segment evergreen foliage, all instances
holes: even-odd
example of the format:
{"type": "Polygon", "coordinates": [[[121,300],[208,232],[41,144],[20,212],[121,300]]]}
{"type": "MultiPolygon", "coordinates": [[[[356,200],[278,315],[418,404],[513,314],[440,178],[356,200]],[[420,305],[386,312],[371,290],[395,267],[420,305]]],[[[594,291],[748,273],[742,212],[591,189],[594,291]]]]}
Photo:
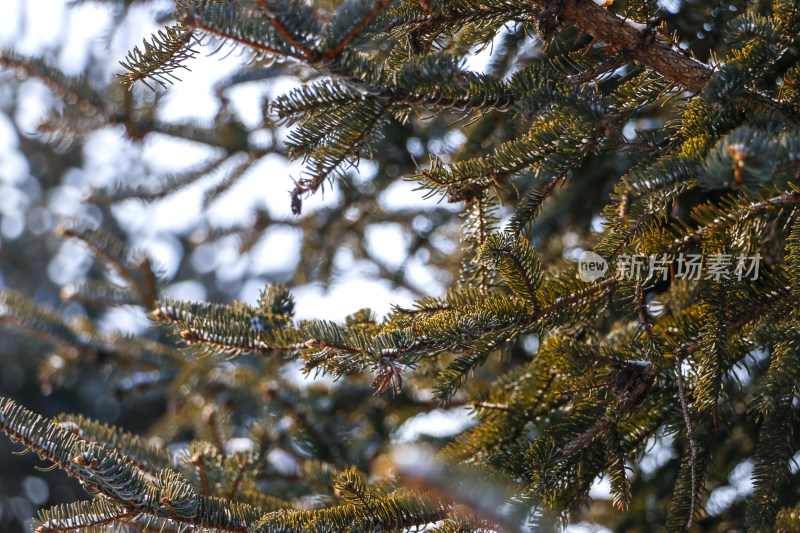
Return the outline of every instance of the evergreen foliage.
{"type": "MultiPolygon", "coordinates": [[[[445,296],[422,295],[411,308],[396,306],[386,318],[355,308],[343,322],[296,319],[292,290],[281,282],[266,286],[255,304],[181,301],[163,295],[169,280],[111,231],[74,224],[62,233],[85,244],[109,271],[63,291],[63,297],[93,309],[135,305],[162,329],[139,338],[108,333],[90,319],[71,319],[11,288],[0,291],[0,325],[37,337],[54,349],[42,362],[40,376],[51,390],[76,377],[86,360],[104,368],[119,393],[157,391],[169,405],[144,438],[75,414],[46,419],[9,399],[0,399],[0,431],[81,482],[91,498],[40,511],[37,531],[382,532],[427,529],[443,532],[551,530],[584,519],[621,531],[800,531],[799,476],[793,460],[798,449],[800,248],[798,3],[680,3],[677,16],[651,2],[598,3],[587,0],[367,0],[323,1],[177,0],[168,26],[128,54],[118,83],[102,89],[84,77],[68,77],[44,60],[0,50],[2,67],[44,80],[67,104],[41,127],[58,144],[110,125],[120,125],[133,142],[155,134],[187,139],[215,148],[214,157],[147,190],[132,184],[93,192],[92,199],[105,207],[131,198],[158,199],[213,175],[220,179],[204,195],[205,206],[216,201],[262,159],[277,154],[305,163],[285,208],[300,216],[307,197],[343,183],[343,204],[302,217],[304,276],[329,279],[337,243],[395,215],[374,206],[398,176],[415,184],[420,196],[458,205],[462,218],[459,249],[448,253],[434,238],[454,229],[452,209],[404,213],[400,221],[455,279],[445,296]],[[264,121],[274,140],[268,146],[256,145],[247,126],[223,106],[211,127],[161,122],[156,112],[159,94],[210,40],[254,57],[226,86],[267,79],[273,71],[303,79],[303,85],[264,104],[264,121]],[[455,436],[414,448],[392,443],[401,424],[422,411],[469,406],[475,423],[455,436]],[[430,139],[458,130],[464,140],[420,166],[405,152],[409,137],[430,139]],[[723,505],[718,501],[735,467],[751,465],[750,488],[723,505]],[[469,71],[467,57],[488,45],[497,47],[485,73],[469,71]],[[376,176],[360,190],[353,169],[366,156],[376,161],[376,176]],[[608,268],[597,276],[582,276],[588,250],[608,268]],[[609,480],[610,500],[591,500],[590,491],[599,477],[609,480]],[[297,384],[297,371],[313,378],[330,377],[297,384]],[[414,230],[411,221],[422,215],[427,223],[414,230]],[[670,459],[653,460],[654,448],[670,459]]],[[[275,220],[266,209],[243,227],[207,228],[208,240],[237,236],[245,254],[275,220]]],[[[401,270],[381,273],[396,280],[410,277],[401,270]]]]}

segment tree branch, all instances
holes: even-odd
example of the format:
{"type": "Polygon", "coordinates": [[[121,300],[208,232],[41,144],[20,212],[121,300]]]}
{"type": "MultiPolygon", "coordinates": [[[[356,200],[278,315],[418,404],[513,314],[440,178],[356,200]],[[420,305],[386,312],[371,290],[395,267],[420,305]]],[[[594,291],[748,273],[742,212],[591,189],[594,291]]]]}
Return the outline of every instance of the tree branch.
{"type": "Polygon", "coordinates": [[[692,496],[690,502],[690,507],[686,524],[687,529],[692,527],[700,489],[697,473],[697,464],[698,460],[699,446],[695,438],[688,405],[682,371],[683,358],[679,349],[675,359],[675,372],[679,395],[680,402],[686,428],[690,449],[691,479],[691,486],[692,496]]]}
{"type": "MultiPolygon", "coordinates": [[[[563,24],[575,27],[587,32],[600,41],[605,43],[644,67],[657,72],[666,78],[679,84],[691,92],[700,92],[711,77],[712,70],[703,63],[674,50],[668,45],[658,41],[645,25],[627,20],[607,10],[590,0],[564,0],[556,15],[563,24]]],[[[554,8],[558,9],[559,0],[532,0],[532,4],[552,14],[554,8]]]]}
{"type": "Polygon", "coordinates": [[[307,48],[300,43],[285,26],[271,7],[263,0],[259,0],[259,3],[269,19],[273,26],[288,43],[302,54],[309,61],[314,58],[314,54],[307,48]]]}

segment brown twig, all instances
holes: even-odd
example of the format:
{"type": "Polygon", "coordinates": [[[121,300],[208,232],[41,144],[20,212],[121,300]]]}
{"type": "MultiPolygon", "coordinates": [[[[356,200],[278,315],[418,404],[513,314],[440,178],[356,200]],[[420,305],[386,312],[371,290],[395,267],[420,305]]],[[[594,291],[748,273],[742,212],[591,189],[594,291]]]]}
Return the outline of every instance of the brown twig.
{"type": "Polygon", "coordinates": [[[377,0],[372,10],[353,27],[348,34],[343,37],[334,47],[324,54],[323,58],[325,61],[329,61],[334,57],[354,38],[360,33],[363,29],[379,12],[387,7],[393,0],[377,0]]]}
{"type": "Polygon", "coordinates": [[[241,465],[233,482],[232,483],[230,491],[228,498],[230,501],[234,501],[237,495],[243,479],[245,471],[250,465],[250,461],[244,460],[241,465]]]}
{"type": "Polygon", "coordinates": [[[273,9],[267,4],[265,0],[259,0],[259,2],[273,26],[288,43],[302,54],[309,61],[313,59],[314,55],[310,50],[298,42],[277,16],[273,9]]]}
{"type": "Polygon", "coordinates": [[[257,42],[252,41],[227,33],[221,31],[206,25],[202,23],[199,15],[193,18],[185,17],[180,21],[186,25],[201,30],[206,33],[229,40],[233,42],[247,46],[261,52],[278,55],[286,58],[288,54],[282,51],[257,42]]]}
{"type": "Polygon", "coordinates": [[[198,471],[200,477],[202,489],[205,496],[209,496],[210,495],[207,478],[204,465],[204,456],[200,453],[196,453],[190,460],[190,464],[195,465],[198,471]]]}
{"type": "Polygon", "coordinates": [[[145,309],[152,309],[156,306],[157,292],[155,277],[149,257],[145,254],[142,255],[138,265],[143,275],[142,296],[142,303],[145,309]]]}

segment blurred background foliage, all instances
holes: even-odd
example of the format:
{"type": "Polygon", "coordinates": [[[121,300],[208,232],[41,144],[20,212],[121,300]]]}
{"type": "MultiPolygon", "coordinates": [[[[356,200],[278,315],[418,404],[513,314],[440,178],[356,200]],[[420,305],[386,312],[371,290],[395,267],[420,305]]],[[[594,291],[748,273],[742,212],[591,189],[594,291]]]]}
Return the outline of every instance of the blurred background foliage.
{"type": "MultiPolygon", "coordinates": [[[[36,55],[85,80],[114,112],[110,118],[86,113],[75,123],[71,103],[81,98],[10,66],[0,71],[0,283],[59,310],[65,317],[99,319],[103,329],[142,333],[154,338],[164,333],[148,329],[141,307],[104,313],[61,297],[67,286],[106,275],[81,243],[61,238],[56,229],[67,219],[100,226],[153,257],[171,284],[165,294],[185,299],[227,302],[237,299],[253,302],[264,284],[283,282],[293,286],[301,315],[338,319],[366,304],[385,314],[390,302],[407,303],[418,296],[440,294],[460,268],[461,203],[429,198],[399,177],[414,174],[431,154],[446,162],[485,153],[494,145],[519,134],[503,112],[493,112],[474,124],[446,114],[413,116],[406,126],[392,120],[373,153],[306,202],[301,217],[291,215],[289,191],[302,170],[283,156],[288,127],[270,113],[267,100],[320,74],[288,61],[270,65],[209,39],[196,46],[198,61],[189,63],[192,73],[176,72],[184,81],[167,88],[125,87],[113,76],[127,52],[169,16],[169,2],[124,0],[62,2],[48,14],[36,1],[14,0],[2,28],[2,45],[28,55],[36,55]],[[372,301],[361,304],[350,297],[371,292],[372,301]],[[367,276],[378,281],[372,286],[358,284],[367,276]]],[[[142,396],[112,380],[106,360],[83,360],[68,379],[51,387],[38,378],[51,349],[37,340],[0,328],[0,393],[47,417],[62,412],[80,413],[134,432],[146,432],[166,407],[164,392],[142,396]]],[[[575,260],[575,252],[590,243],[601,221],[597,219],[620,173],[647,155],[633,146],[614,157],[593,158],[573,174],[568,186],[546,204],[530,236],[544,264],[563,257],[575,260]]],[[[36,458],[12,456],[9,440],[0,438],[0,531],[21,532],[36,508],[83,497],[78,483],[58,472],[36,472],[36,458]]],[[[746,6],[743,0],[662,1],[660,14],[679,39],[691,40],[693,53],[706,62],[712,49],[724,52],[723,26],[746,6]]],[[[532,35],[532,25],[521,23],[488,37],[484,50],[474,49],[475,64],[502,78],[544,52],[532,35]]],[[[647,468],[632,480],[637,504],[667,502],[679,461],[670,439],[663,439],[647,468]]],[[[720,512],[729,513],[733,525],[742,517],[742,483],[750,477],[746,467],[708,488],[729,488],[718,495],[720,512]]],[[[671,111],[668,105],[624,126],[658,139],[671,111]]],[[[652,507],[633,507],[618,531],[655,529],[663,514],[652,515],[652,507]]],[[[754,444],[746,435],[728,436],[729,461],[747,454],[754,444]]],[[[590,506],[587,516],[606,523],[619,520],[605,499],[590,506]]],[[[687,194],[674,208],[679,215],[714,193],[687,194]]],[[[525,358],[536,341],[508,352],[503,366],[525,358]]],[[[505,183],[494,191],[511,205],[517,202],[516,187],[505,183]]],[[[536,177],[522,174],[516,186],[525,191],[536,177]]],[[[588,39],[568,30],[558,42],[588,39]]],[[[502,205],[495,216],[506,221],[512,210],[502,205]]],[[[477,371],[491,375],[494,362],[477,371]]],[[[747,390],[738,393],[744,406],[747,390]]]]}
{"type": "MultiPolygon", "coordinates": [[[[455,206],[420,200],[410,185],[396,183],[398,177],[413,167],[412,152],[420,157],[429,150],[442,155],[455,151],[461,141],[444,118],[417,120],[407,126],[393,125],[371,159],[325,187],[298,218],[291,214],[289,192],[300,168],[275,153],[285,141],[286,130],[267,109],[267,99],[311,78],[312,72],[291,64],[250,61],[240,53],[208,40],[196,48],[205,65],[192,65],[193,73],[180,73],[186,92],[170,99],[169,90],[122,86],[114,75],[126,53],[170,15],[169,1],[53,2],[46,13],[34,2],[18,0],[5,7],[1,46],[44,61],[86,81],[112,109],[135,114],[135,126],[121,118],[105,121],[75,108],[76,95],[6,63],[0,73],[0,286],[13,289],[61,312],[67,320],[98,319],[103,330],[159,336],[162,330],[148,330],[143,308],[116,309],[109,313],[63,298],[71,285],[105,277],[104,269],[81,243],[63,238],[58,230],[66,220],[102,227],[133,247],[147,252],[171,282],[166,294],[189,299],[229,302],[235,298],[253,301],[264,284],[283,282],[308,289],[306,313],[340,319],[359,307],[354,303],[338,308],[343,293],[386,311],[392,301],[407,302],[423,294],[440,293],[455,267],[450,252],[457,247],[459,222],[455,206]],[[342,288],[329,294],[327,307],[317,302],[331,285],[342,288]],[[133,142],[125,138],[126,128],[137,127],[133,142]],[[172,179],[181,184],[170,191],[162,185],[172,179]],[[252,156],[254,145],[260,147],[260,159],[252,156]],[[379,279],[382,283],[364,283],[364,278],[379,279]],[[134,193],[147,199],[128,199],[134,193]]],[[[12,397],[47,417],[63,412],[78,413],[137,432],[146,432],[166,408],[164,392],[146,395],[111,379],[110,361],[84,360],[57,386],[41,383],[53,347],[12,329],[0,327],[0,395],[12,397]]],[[[57,472],[37,472],[38,458],[9,453],[16,448],[6,438],[0,444],[0,531],[27,531],[37,508],[84,498],[78,482],[57,472]]]]}

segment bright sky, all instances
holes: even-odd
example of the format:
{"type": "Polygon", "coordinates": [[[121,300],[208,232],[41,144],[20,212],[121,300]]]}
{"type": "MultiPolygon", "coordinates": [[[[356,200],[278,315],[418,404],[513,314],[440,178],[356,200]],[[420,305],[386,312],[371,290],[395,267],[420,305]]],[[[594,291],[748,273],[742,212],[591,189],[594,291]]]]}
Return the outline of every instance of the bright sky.
{"type": "MultiPolygon", "coordinates": [[[[67,74],[78,74],[90,63],[92,79],[110,81],[128,51],[160,27],[152,22],[156,13],[171,9],[169,1],[153,1],[134,8],[113,33],[108,32],[114,18],[108,5],[86,3],[66,8],[69,0],[46,0],[47,10],[38,1],[6,0],[0,24],[0,46],[30,55],[50,54],[67,74]]],[[[206,209],[201,207],[202,193],[213,182],[206,181],[150,205],[134,200],[119,204],[112,213],[131,232],[136,246],[147,251],[169,275],[174,274],[181,251],[175,235],[189,230],[205,219],[220,227],[244,221],[253,205],[265,205],[275,218],[291,218],[288,192],[302,167],[271,155],[250,170],[240,183],[206,209]]],[[[135,163],[143,159],[152,170],[164,173],[202,162],[209,152],[199,145],[152,134],[139,146],[129,143],[118,129],[108,128],[91,134],[85,143],[85,169],[71,169],[63,186],[53,193],[52,206],[58,206],[58,216],[97,219],[97,212],[81,202],[88,187],[107,186],[121,181],[121,170],[136,168],[135,163]]],[[[393,303],[408,306],[414,301],[411,293],[374,278],[374,269],[344,253],[336,255],[338,274],[327,292],[318,283],[295,288],[298,318],[339,319],[363,307],[371,307],[379,317],[385,315],[393,303]]],[[[290,271],[299,260],[298,230],[288,226],[278,226],[269,230],[253,255],[239,257],[234,240],[224,241],[199,253],[208,260],[193,259],[207,271],[216,270],[219,277],[234,275],[247,279],[237,298],[253,303],[272,272],[290,271]]],[[[192,70],[178,74],[183,81],[169,87],[159,112],[162,120],[210,123],[219,109],[210,87],[231,73],[246,59],[225,49],[209,58],[210,46],[188,64],[192,70]]],[[[18,235],[26,222],[23,188],[31,180],[28,165],[16,150],[18,142],[9,122],[12,118],[0,113],[0,199],[4,223],[0,230],[0,240],[18,235]]],[[[261,115],[259,98],[264,94],[283,94],[297,82],[281,77],[270,84],[244,84],[229,93],[234,110],[247,125],[258,129],[261,115]]],[[[38,80],[27,80],[17,116],[13,117],[25,132],[35,132],[36,125],[55,100],[38,80]]],[[[389,264],[399,264],[406,255],[407,239],[398,226],[387,224],[369,229],[366,242],[378,257],[389,264]]],[[[89,259],[67,244],[50,269],[60,282],[69,282],[83,274],[89,259]]],[[[398,183],[382,201],[395,207],[427,205],[436,208],[436,199],[422,200],[410,183],[398,183]]],[[[443,294],[444,287],[428,273],[423,262],[413,257],[408,266],[421,288],[431,295],[443,294]]],[[[201,284],[184,281],[166,290],[170,297],[199,300],[207,296],[201,284]]],[[[304,202],[305,214],[325,203],[337,201],[337,190],[329,191],[323,196],[318,194],[304,202]]],[[[375,167],[364,160],[358,168],[368,179],[375,167]]],[[[128,319],[111,321],[110,327],[146,322],[128,319]]],[[[469,66],[480,67],[488,61],[488,51],[469,66]]],[[[59,221],[46,219],[48,229],[59,221]]]]}

